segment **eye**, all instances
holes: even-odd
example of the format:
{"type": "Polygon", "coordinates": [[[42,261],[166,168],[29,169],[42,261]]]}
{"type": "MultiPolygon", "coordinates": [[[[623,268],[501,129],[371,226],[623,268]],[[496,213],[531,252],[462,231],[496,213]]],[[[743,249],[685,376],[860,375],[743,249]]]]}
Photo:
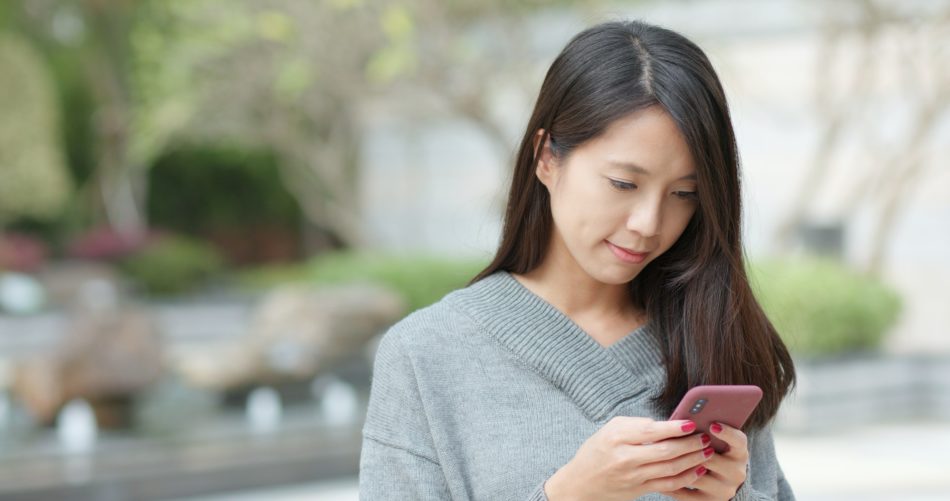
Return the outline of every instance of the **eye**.
{"type": "Polygon", "coordinates": [[[689,200],[693,201],[698,200],[697,192],[683,191],[678,191],[673,193],[678,197],[685,200],[689,200]]]}
{"type": "Polygon", "coordinates": [[[635,184],[625,182],[612,179],[609,179],[611,185],[616,189],[620,191],[628,191],[638,188],[635,184]]]}

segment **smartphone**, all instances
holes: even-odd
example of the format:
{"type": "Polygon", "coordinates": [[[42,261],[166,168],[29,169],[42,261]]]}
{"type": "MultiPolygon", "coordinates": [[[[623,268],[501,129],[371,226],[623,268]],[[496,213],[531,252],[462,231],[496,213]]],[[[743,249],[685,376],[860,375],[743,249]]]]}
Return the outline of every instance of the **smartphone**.
{"type": "MultiPolygon", "coordinates": [[[[697,433],[709,431],[709,426],[716,421],[741,430],[745,422],[752,413],[762,396],[762,390],[756,385],[702,385],[690,389],[684,396],[669,419],[676,420],[689,419],[697,424],[697,433]]],[[[728,451],[728,445],[723,441],[716,438],[713,434],[709,433],[712,440],[711,445],[716,452],[722,453],[728,451]]]]}

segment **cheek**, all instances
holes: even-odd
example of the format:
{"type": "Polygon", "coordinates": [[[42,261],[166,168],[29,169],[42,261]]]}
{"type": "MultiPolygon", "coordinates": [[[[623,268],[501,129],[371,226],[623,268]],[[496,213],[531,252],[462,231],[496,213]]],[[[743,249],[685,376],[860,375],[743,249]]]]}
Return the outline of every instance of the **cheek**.
{"type": "Polygon", "coordinates": [[[552,195],[552,215],[555,222],[562,231],[574,238],[592,237],[596,233],[600,232],[606,227],[610,227],[617,218],[618,208],[607,202],[603,194],[593,182],[585,180],[573,180],[568,184],[560,186],[552,195]]]}
{"type": "Polygon", "coordinates": [[[613,200],[601,191],[592,189],[577,194],[571,205],[566,207],[565,216],[570,218],[576,237],[583,239],[585,245],[596,245],[616,232],[617,224],[624,224],[625,218],[625,209],[623,205],[613,200]]]}
{"type": "Polygon", "coordinates": [[[686,208],[686,209],[674,211],[674,213],[670,215],[670,224],[669,231],[665,232],[664,250],[672,246],[679,238],[685,230],[696,211],[696,208],[686,208]]]}

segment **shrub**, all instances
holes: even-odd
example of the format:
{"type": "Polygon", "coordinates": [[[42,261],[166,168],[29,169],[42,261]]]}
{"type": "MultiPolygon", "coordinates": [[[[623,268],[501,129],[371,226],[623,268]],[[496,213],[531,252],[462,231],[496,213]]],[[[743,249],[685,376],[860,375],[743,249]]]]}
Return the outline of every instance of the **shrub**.
{"type": "Polygon", "coordinates": [[[49,251],[45,243],[38,239],[29,235],[14,233],[0,233],[0,270],[9,270],[27,273],[36,272],[46,263],[49,251]]]}
{"type": "Polygon", "coordinates": [[[90,260],[116,262],[137,254],[161,238],[161,234],[151,230],[127,234],[110,227],[98,227],[75,236],[69,244],[67,253],[69,257],[90,260]]]}
{"type": "Polygon", "coordinates": [[[52,79],[45,60],[29,41],[8,30],[0,30],[0,105],[0,177],[0,225],[25,216],[46,220],[57,216],[68,198],[72,186],[58,135],[60,123],[60,110],[52,79]]]}
{"type": "Polygon", "coordinates": [[[423,255],[372,254],[342,251],[318,255],[302,266],[272,266],[244,273],[241,280],[244,285],[256,288],[268,287],[282,283],[303,281],[320,284],[332,284],[359,281],[370,281],[391,287],[405,298],[411,311],[436,302],[449,292],[466,285],[487,263],[477,259],[454,259],[423,255]]]}
{"type": "Polygon", "coordinates": [[[159,156],[149,170],[148,220],[154,225],[179,233],[191,235],[203,235],[210,231],[222,229],[242,229],[252,225],[298,229],[302,217],[298,205],[281,180],[279,158],[273,152],[250,149],[234,144],[190,144],[180,146],[159,156]]]}
{"type": "Polygon", "coordinates": [[[335,283],[360,279],[375,281],[391,287],[403,295],[411,311],[434,303],[453,290],[463,286],[488,263],[476,259],[463,260],[421,255],[379,255],[344,252],[322,254],[310,261],[308,277],[316,283],[335,283]]]}
{"type": "Polygon", "coordinates": [[[202,242],[178,236],[164,236],[142,250],[122,261],[120,267],[124,273],[148,292],[159,295],[175,294],[187,291],[224,268],[223,261],[213,247],[202,242]]]}
{"type": "Polygon", "coordinates": [[[894,290],[877,279],[850,270],[840,263],[816,258],[799,258],[782,261],[765,261],[750,266],[749,275],[757,297],[771,320],[793,353],[807,356],[830,355],[877,349],[881,344],[885,335],[895,322],[901,308],[900,298],[894,290]]]}

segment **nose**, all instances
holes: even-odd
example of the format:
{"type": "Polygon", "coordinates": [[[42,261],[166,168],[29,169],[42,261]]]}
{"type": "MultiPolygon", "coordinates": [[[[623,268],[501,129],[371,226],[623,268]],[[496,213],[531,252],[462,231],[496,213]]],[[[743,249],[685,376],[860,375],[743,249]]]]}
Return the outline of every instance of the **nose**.
{"type": "Polygon", "coordinates": [[[651,200],[647,199],[643,199],[633,207],[626,221],[626,229],[637,233],[641,236],[647,238],[658,235],[662,221],[662,202],[658,199],[651,200]]]}

